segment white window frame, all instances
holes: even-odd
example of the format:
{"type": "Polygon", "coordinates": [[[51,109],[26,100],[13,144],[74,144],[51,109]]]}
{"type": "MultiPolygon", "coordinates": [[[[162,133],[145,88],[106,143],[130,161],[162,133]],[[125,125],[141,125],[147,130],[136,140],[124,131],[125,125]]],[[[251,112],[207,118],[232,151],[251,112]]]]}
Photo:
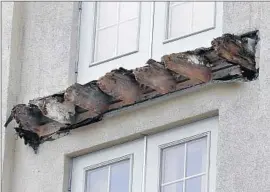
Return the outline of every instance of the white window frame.
{"type": "MultiPolygon", "coordinates": [[[[211,137],[210,139],[211,132],[209,131],[196,135],[192,136],[168,143],[160,145],[159,146],[159,188],[159,192],[163,191],[162,190],[162,152],[164,149],[172,147],[183,144],[185,145],[185,149],[184,166],[184,175],[182,179],[179,179],[169,183],[171,184],[176,183],[181,181],[185,181],[189,179],[204,175],[206,176],[206,184],[205,188],[208,190],[209,180],[209,176],[210,156],[210,145],[211,137]],[[186,155],[187,151],[187,142],[193,141],[199,139],[203,138],[206,137],[207,139],[207,146],[206,154],[207,152],[206,167],[206,171],[202,173],[195,175],[187,177],[186,176],[186,167],[187,159],[186,155]]],[[[183,191],[185,191],[185,182],[183,182],[183,191]]]]}
{"type": "MultiPolygon", "coordinates": [[[[218,3],[214,2],[214,13],[213,18],[214,16],[214,21],[213,26],[210,27],[205,29],[193,32],[190,33],[186,35],[182,35],[175,37],[169,38],[169,24],[170,15],[169,17],[170,11],[170,7],[178,6],[180,4],[187,3],[191,3],[189,2],[179,2],[171,6],[170,3],[171,2],[167,2],[165,7],[166,11],[165,18],[166,24],[165,28],[163,44],[171,43],[171,42],[175,41],[191,36],[208,31],[216,28],[217,10],[217,4],[218,3]]],[[[195,4],[191,5],[194,6],[194,5],[195,4]]],[[[194,3],[193,1],[192,3],[194,3]]]]}
{"type": "Polygon", "coordinates": [[[132,171],[132,175],[129,179],[130,182],[131,192],[141,192],[142,181],[139,179],[143,177],[143,163],[144,151],[143,153],[144,148],[143,139],[138,139],[130,142],[111,147],[80,156],[78,156],[72,159],[71,185],[70,188],[72,192],[84,192],[86,188],[86,174],[87,170],[92,170],[90,169],[98,168],[129,158],[130,160],[130,164],[132,171]]]}
{"type": "Polygon", "coordinates": [[[116,68],[122,67],[128,69],[132,69],[144,66],[146,61],[150,58],[152,54],[151,50],[152,38],[152,31],[154,6],[154,2],[140,2],[140,9],[138,29],[139,30],[138,37],[138,41],[137,45],[138,47],[137,51],[136,51],[112,58],[109,60],[97,63],[93,63],[93,43],[94,35],[95,27],[94,29],[95,16],[94,9],[95,2],[82,2],[80,14],[80,25],[78,33],[79,37],[78,46],[78,57],[76,69],[76,82],[82,84],[86,83],[92,80],[96,80],[97,79],[106,73],[116,68]]]}
{"type": "Polygon", "coordinates": [[[152,135],[148,136],[147,143],[147,164],[149,165],[146,169],[146,173],[145,192],[149,192],[154,191],[161,192],[161,175],[162,171],[161,167],[162,159],[162,155],[161,154],[162,148],[175,145],[180,143],[197,139],[203,136],[208,136],[207,139],[208,146],[207,151],[208,161],[206,167],[206,169],[208,164],[208,169],[205,171],[209,174],[207,176],[207,180],[206,192],[215,192],[216,184],[216,162],[217,150],[218,128],[218,117],[212,117],[181,126],[178,126],[169,130],[152,135]],[[157,175],[157,178],[152,178],[151,175],[157,175]],[[166,135],[166,137],[163,136],[166,135]]]}
{"type": "MultiPolygon", "coordinates": [[[[87,179],[86,181],[87,176],[87,172],[92,170],[97,169],[104,167],[109,166],[109,171],[108,176],[110,180],[110,176],[111,167],[113,164],[120,163],[122,161],[129,160],[129,166],[130,164],[129,171],[129,192],[133,191],[132,190],[133,168],[133,160],[134,162],[133,154],[129,154],[124,156],[116,158],[103,162],[89,166],[85,167],[84,170],[84,191],[88,190],[87,189],[87,179]]],[[[110,187],[110,181],[109,179],[108,182],[108,187],[110,187]]],[[[109,189],[108,190],[109,192],[109,189]]]]}
{"type": "MultiPolygon", "coordinates": [[[[86,171],[104,166],[130,158],[130,165],[133,166],[136,164],[136,176],[133,175],[134,171],[134,167],[130,167],[131,171],[130,181],[140,182],[137,184],[136,191],[134,191],[134,182],[129,182],[132,188],[129,192],[150,192],[154,191],[161,192],[162,162],[162,150],[165,148],[177,145],[186,142],[205,137],[206,135],[207,139],[206,182],[206,192],[215,192],[216,182],[216,161],[217,149],[218,127],[218,117],[213,117],[177,127],[168,130],[144,137],[144,141],[141,139],[134,141],[132,141],[96,152],[91,156],[93,154],[88,154],[84,156],[76,157],[76,165],[73,164],[73,173],[76,172],[75,176],[72,176],[73,180],[78,176],[83,177],[83,183],[81,188],[85,190],[86,182],[86,171]],[[91,166],[83,166],[90,160],[94,162],[91,166]],[[92,157],[100,159],[106,159],[105,161],[97,162],[97,160],[92,158],[92,157]],[[128,151],[131,153],[119,156],[119,154],[127,153],[128,151]],[[80,176],[80,172],[77,168],[79,165],[79,170],[83,170],[80,176]],[[140,179],[138,181],[138,175],[140,175],[140,179]],[[167,137],[163,137],[165,133],[167,137]],[[154,179],[153,175],[157,176],[154,179]],[[133,180],[137,178],[137,181],[133,180]]],[[[74,187],[80,187],[79,182],[74,187]]]]}
{"type": "Polygon", "coordinates": [[[117,34],[116,45],[115,56],[103,60],[97,61],[95,61],[97,45],[97,30],[101,30],[97,28],[97,26],[98,14],[100,2],[95,2],[94,7],[94,22],[92,42],[93,42],[91,49],[92,51],[91,64],[90,62],[89,67],[91,67],[97,65],[116,59],[133,54],[138,52],[139,50],[140,29],[141,25],[141,2],[138,3],[138,16],[121,22],[119,21],[120,9],[120,2],[116,2],[117,4],[117,23],[107,26],[101,28],[106,28],[114,26],[117,26],[117,34]],[[136,20],[134,19],[138,19],[137,33],[136,48],[135,50],[128,52],[123,54],[117,55],[118,49],[119,29],[119,25],[122,23],[129,21],[136,20]]]}

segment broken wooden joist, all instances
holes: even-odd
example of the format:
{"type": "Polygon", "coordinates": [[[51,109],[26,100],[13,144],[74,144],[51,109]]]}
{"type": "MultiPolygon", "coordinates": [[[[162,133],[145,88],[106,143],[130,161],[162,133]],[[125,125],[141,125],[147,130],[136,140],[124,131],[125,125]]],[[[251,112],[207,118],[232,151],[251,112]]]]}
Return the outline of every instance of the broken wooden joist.
{"type": "Polygon", "coordinates": [[[146,63],[146,65],[132,70],[128,70],[123,68],[115,69],[96,80],[83,85],[76,83],[63,91],[49,96],[31,100],[28,104],[18,104],[12,110],[5,127],[14,119],[19,126],[15,127],[17,134],[24,139],[25,143],[33,148],[36,152],[40,144],[47,141],[51,141],[66,135],[72,130],[80,127],[101,121],[105,114],[115,110],[150,100],[173,92],[185,90],[203,84],[209,83],[239,81],[250,81],[254,79],[258,76],[258,71],[255,64],[255,52],[258,39],[257,30],[249,33],[238,36],[230,34],[226,34],[213,40],[211,47],[205,48],[198,48],[192,51],[187,51],[179,53],[173,53],[162,57],[161,61],[156,61],[150,58],[146,63]]]}
{"type": "Polygon", "coordinates": [[[165,67],[162,63],[159,63],[154,60],[151,59],[147,61],[147,64],[149,65],[135,69],[133,72],[137,81],[142,85],[147,86],[151,88],[161,94],[165,94],[176,90],[176,81],[172,75],[165,67]]]}
{"type": "Polygon", "coordinates": [[[119,69],[111,71],[104,76],[99,79],[97,83],[100,89],[105,93],[111,96],[116,99],[121,100],[122,100],[124,104],[129,105],[127,104],[132,104],[139,100],[142,94],[138,82],[136,81],[132,71],[124,69],[125,68],[119,68],[119,69]]]}

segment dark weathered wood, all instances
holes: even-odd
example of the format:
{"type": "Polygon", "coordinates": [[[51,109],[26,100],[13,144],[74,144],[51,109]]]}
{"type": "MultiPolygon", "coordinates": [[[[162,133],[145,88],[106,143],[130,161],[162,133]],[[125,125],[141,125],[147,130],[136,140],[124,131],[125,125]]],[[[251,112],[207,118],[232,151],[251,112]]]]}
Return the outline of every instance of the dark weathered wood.
{"type": "Polygon", "coordinates": [[[39,110],[37,106],[33,105],[17,104],[19,105],[14,106],[8,119],[6,123],[5,122],[5,127],[7,127],[9,123],[13,120],[15,120],[18,125],[19,123],[19,127],[23,129],[35,132],[35,129],[41,125],[49,123],[53,121],[48,118],[42,115],[41,111],[39,110]]]}
{"type": "Polygon", "coordinates": [[[203,82],[209,82],[211,79],[211,72],[210,68],[206,67],[204,62],[202,58],[196,55],[192,55],[192,54],[185,52],[187,53],[174,53],[170,55],[166,55],[162,57],[162,60],[165,64],[166,68],[175,72],[179,74],[194,80],[199,80],[203,82]]]}
{"type": "Polygon", "coordinates": [[[158,62],[151,59],[146,63],[149,65],[133,70],[128,70],[121,68],[112,71],[106,74],[97,81],[92,81],[84,85],[76,84],[71,86],[64,91],[48,96],[30,101],[28,105],[18,105],[13,108],[5,125],[6,127],[14,118],[19,126],[14,128],[18,135],[24,139],[25,143],[31,146],[36,152],[38,147],[41,143],[59,138],[67,134],[70,130],[101,121],[103,117],[106,113],[162,96],[164,94],[179,91],[191,90],[190,87],[199,87],[208,82],[225,82],[237,80],[243,80],[247,81],[255,79],[259,73],[255,68],[255,50],[258,39],[257,32],[239,36],[227,34],[213,40],[210,48],[199,48],[192,51],[181,52],[163,56],[162,61],[158,62]]]}
{"type": "Polygon", "coordinates": [[[101,90],[115,99],[117,99],[121,100],[126,104],[130,104],[134,103],[139,100],[142,94],[141,90],[138,83],[136,81],[134,76],[131,71],[125,70],[127,69],[119,68],[121,69],[111,71],[104,76],[99,79],[98,81],[98,85],[101,90]]]}
{"type": "Polygon", "coordinates": [[[112,98],[100,90],[96,83],[96,81],[83,85],[81,85],[77,83],[73,85],[66,89],[64,96],[65,100],[68,101],[81,108],[86,109],[89,117],[95,116],[103,113],[110,108],[109,107],[112,98]]]}
{"type": "Polygon", "coordinates": [[[74,104],[64,100],[63,96],[52,96],[50,97],[42,98],[35,100],[31,100],[30,103],[35,105],[39,108],[43,115],[53,120],[63,124],[72,124],[74,119],[73,118],[75,115],[75,106],[74,104]]]}
{"type": "Polygon", "coordinates": [[[244,41],[243,39],[237,36],[229,34],[225,34],[221,37],[216,38],[212,41],[212,45],[217,54],[221,57],[232,63],[237,64],[241,66],[245,69],[253,71],[256,71],[255,64],[255,58],[254,54],[252,54],[250,49],[249,47],[249,43],[244,41]]]}
{"type": "Polygon", "coordinates": [[[133,72],[137,81],[139,82],[139,84],[145,85],[155,90],[159,93],[161,94],[165,94],[169,92],[174,91],[176,86],[176,82],[174,78],[171,73],[167,70],[165,68],[162,64],[157,62],[154,60],[150,60],[146,63],[149,65],[140,68],[136,68],[133,72]]]}
{"type": "Polygon", "coordinates": [[[217,71],[214,73],[213,74],[213,80],[223,80],[225,78],[229,80],[230,78],[233,79],[232,77],[236,78],[237,77],[242,77],[242,71],[240,67],[241,66],[232,66],[230,67],[229,67],[219,71],[217,71]]]}
{"type": "Polygon", "coordinates": [[[177,90],[185,89],[199,84],[202,84],[202,82],[198,80],[192,79],[185,81],[178,84],[177,85],[177,90]]]}
{"type": "Polygon", "coordinates": [[[211,67],[212,73],[219,70],[229,67],[234,66],[232,63],[229,63],[224,60],[220,60],[217,62],[213,63],[213,67],[211,67]]]}

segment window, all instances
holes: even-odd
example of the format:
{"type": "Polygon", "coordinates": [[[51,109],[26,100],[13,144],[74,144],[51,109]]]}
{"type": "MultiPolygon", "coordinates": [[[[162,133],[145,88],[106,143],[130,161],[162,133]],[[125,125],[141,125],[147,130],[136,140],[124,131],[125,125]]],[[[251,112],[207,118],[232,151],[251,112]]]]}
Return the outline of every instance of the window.
{"type": "Polygon", "coordinates": [[[195,49],[199,47],[204,47],[211,46],[212,39],[222,34],[222,11],[223,7],[222,2],[155,2],[155,10],[153,32],[152,57],[153,59],[160,60],[162,55],[167,54],[189,50],[195,49]]]}
{"type": "Polygon", "coordinates": [[[151,51],[150,47],[152,38],[151,29],[152,31],[152,19],[153,7],[151,2],[82,2],[82,6],[80,28],[80,38],[77,82],[83,84],[97,79],[106,73],[116,68],[123,67],[127,69],[132,69],[138,67],[144,66],[146,61],[151,57],[151,51]]]}
{"type": "Polygon", "coordinates": [[[196,139],[173,146],[165,147],[161,152],[162,161],[161,168],[161,183],[160,187],[162,192],[177,192],[181,191],[190,192],[204,192],[207,185],[207,172],[206,174],[207,166],[207,137],[201,137],[203,138],[196,139]]]}
{"type": "Polygon", "coordinates": [[[215,2],[167,2],[167,15],[165,43],[171,40],[189,35],[207,30],[213,29],[215,26],[215,2]]]}
{"type": "Polygon", "coordinates": [[[139,139],[127,143],[105,149],[81,156],[73,158],[73,162],[71,186],[71,191],[74,192],[141,192],[143,172],[144,148],[144,143],[143,139],[139,139]]]}
{"type": "Polygon", "coordinates": [[[123,67],[127,69],[132,69],[143,66],[150,57],[158,61],[165,54],[184,51],[202,47],[209,46],[212,39],[222,34],[222,11],[223,7],[222,2],[126,2],[82,2],[82,6],[80,30],[80,40],[77,82],[83,84],[97,79],[106,73],[116,68],[123,67]]]}
{"type": "Polygon", "coordinates": [[[115,163],[110,164],[100,167],[92,169],[86,170],[86,181],[85,192],[129,192],[130,190],[130,180],[131,168],[130,159],[126,159],[115,163]]]}
{"type": "Polygon", "coordinates": [[[209,118],[162,132],[148,136],[147,149],[146,173],[145,188],[145,192],[150,192],[154,191],[159,192],[215,192],[216,163],[217,145],[217,138],[218,118],[209,118]]]}
{"type": "Polygon", "coordinates": [[[106,60],[115,58],[130,53],[138,51],[139,26],[140,6],[140,2],[97,2],[95,13],[96,11],[95,42],[95,46],[94,50],[93,63],[103,62],[106,60]]]}
{"type": "Polygon", "coordinates": [[[72,178],[72,191],[89,192],[150,192],[154,191],[159,192],[215,192],[215,177],[217,145],[217,132],[218,122],[217,118],[210,118],[193,123],[148,136],[145,138],[129,142],[110,148],[74,158],[73,163],[72,178]]]}

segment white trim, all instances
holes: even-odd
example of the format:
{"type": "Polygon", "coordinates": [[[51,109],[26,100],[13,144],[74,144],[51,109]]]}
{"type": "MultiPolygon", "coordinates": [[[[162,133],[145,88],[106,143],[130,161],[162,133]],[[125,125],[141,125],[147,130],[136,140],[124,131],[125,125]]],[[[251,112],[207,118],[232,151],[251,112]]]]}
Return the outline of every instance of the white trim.
{"type": "Polygon", "coordinates": [[[111,165],[112,164],[108,165],[108,177],[107,175],[108,179],[107,177],[108,181],[107,192],[111,191],[110,190],[111,180],[110,182],[111,174],[111,165]]]}
{"type": "MultiPolygon", "coordinates": [[[[173,181],[161,184],[161,187],[173,184],[180,182],[185,181],[189,179],[195,178],[201,176],[206,175],[206,172],[203,172],[201,173],[187,177],[183,177],[182,179],[178,179],[173,181]]],[[[185,183],[186,182],[183,182],[183,186],[185,183]]],[[[184,189],[183,191],[185,191],[185,186],[184,189]]]]}
{"type": "MultiPolygon", "coordinates": [[[[119,163],[123,161],[129,160],[130,169],[129,172],[129,176],[133,175],[132,167],[133,163],[133,154],[129,154],[127,155],[110,160],[97,164],[89,166],[84,168],[84,173],[83,171],[84,177],[83,175],[84,181],[84,188],[83,188],[85,192],[86,192],[87,188],[87,172],[93,170],[105,167],[109,166],[108,167],[108,181],[107,192],[109,192],[111,183],[110,181],[111,175],[111,166],[114,164],[119,163]]],[[[129,192],[131,192],[132,184],[132,178],[130,177],[129,180],[129,192]]]]}
{"type": "Polygon", "coordinates": [[[150,36],[149,51],[149,58],[152,58],[153,52],[153,37],[154,33],[153,35],[154,29],[154,25],[155,21],[154,23],[155,11],[155,2],[152,2],[151,5],[151,25],[150,36]]]}
{"type": "Polygon", "coordinates": [[[103,167],[116,163],[126,160],[128,160],[133,158],[133,154],[127,154],[127,155],[116,158],[103,162],[89,166],[85,167],[84,170],[85,171],[87,171],[103,167]]]}
{"type": "Polygon", "coordinates": [[[91,67],[102,64],[103,63],[114,60],[119,58],[133,54],[138,52],[138,50],[134,50],[136,51],[127,52],[129,53],[122,54],[118,56],[111,57],[111,58],[95,62],[92,63],[88,66],[91,67]]]}
{"type": "Polygon", "coordinates": [[[120,20],[119,22],[120,18],[120,2],[117,2],[117,29],[116,40],[115,53],[114,53],[117,57],[118,53],[119,39],[119,24],[120,20]]]}
{"type": "Polygon", "coordinates": [[[187,143],[185,142],[184,146],[185,144],[184,148],[185,146],[184,159],[184,171],[183,186],[183,192],[187,191],[186,190],[186,184],[185,179],[186,181],[186,176],[187,162],[187,143]]]}
{"type": "Polygon", "coordinates": [[[210,143],[209,136],[210,138],[210,132],[208,131],[203,133],[195,135],[182,139],[163,144],[159,146],[159,185],[159,192],[163,191],[162,190],[162,187],[165,186],[183,181],[183,192],[186,190],[186,180],[200,176],[205,175],[207,179],[205,188],[208,189],[208,178],[209,176],[207,174],[209,173],[208,168],[209,170],[209,160],[208,156],[210,155],[209,147],[210,143]],[[181,144],[184,144],[184,169],[184,173],[183,178],[175,180],[170,182],[164,183],[162,183],[162,152],[164,149],[176,146],[181,144]],[[203,172],[195,175],[189,176],[187,178],[186,173],[187,153],[187,143],[191,141],[203,138],[206,137],[207,141],[207,146],[206,144],[207,149],[206,154],[207,152],[206,164],[207,162],[206,168],[206,172],[203,172]]]}
{"type": "MultiPolygon", "coordinates": [[[[169,26],[171,22],[170,21],[170,8],[171,8],[178,5],[186,3],[192,3],[192,18],[193,16],[194,6],[194,2],[186,2],[178,3],[172,6],[168,5],[171,4],[168,2],[166,6],[165,16],[166,14],[165,22],[166,20],[165,27],[165,37],[163,41],[163,44],[169,43],[175,41],[191,36],[204,32],[215,29],[216,27],[217,8],[217,4],[218,3],[214,2],[214,13],[213,18],[214,16],[214,21],[213,26],[201,30],[192,32],[188,34],[186,35],[179,36],[170,38],[168,38],[169,36],[169,26]]],[[[192,31],[193,31],[193,18],[191,19],[192,23],[191,22],[192,31]]]]}
{"type": "Polygon", "coordinates": [[[147,136],[144,136],[144,157],[143,166],[143,170],[142,185],[142,192],[145,192],[145,187],[146,169],[147,155],[147,136]]]}
{"type": "Polygon", "coordinates": [[[122,2],[117,2],[117,23],[116,23],[106,26],[99,28],[98,28],[97,24],[99,23],[97,22],[99,13],[98,10],[99,10],[100,2],[95,2],[94,11],[94,20],[93,25],[94,23],[93,30],[94,30],[93,35],[93,39],[92,41],[94,42],[91,49],[92,49],[92,52],[91,61],[89,65],[89,67],[95,66],[106,62],[110,61],[126,56],[136,53],[139,51],[139,46],[141,22],[141,2],[138,2],[138,10],[137,16],[123,21],[120,21],[120,3],[122,2]],[[95,61],[96,55],[97,46],[98,32],[104,29],[105,29],[116,26],[117,26],[117,33],[115,51],[114,56],[111,57],[106,59],[102,60],[95,61]],[[130,21],[136,20],[137,19],[138,26],[137,27],[137,31],[136,46],[135,50],[122,54],[118,55],[118,50],[119,30],[119,25],[130,21]]]}
{"type": "Polygon", "coordinates": [[[148,135],[148,153],[147,164],[146,191],[156,191],[161,192],[163,187],[167,185],[183,181],[183,187],[185,190],[186,180],[197,177],[202,176],[201,186],[206,190],[205,192],[215,192],[216,163],[217,135],[218,126],[216,117],[213,118],[210,118],[189,124],[185,125],[162,132],[157,133],[153,135],[148,135]],[[162,183],[162,172],[163,168],[162,159],[162,150],[166,149],[166,148],[175,146],[180,144],[184,144],[185,150],[185,164],[186,164],[187,146],[190,141],[196,140],[203,138],[207,142],[205,150],[206,150],[205,159],[206,161],[204,165],[205,169],[195,175],[189,176],[186,175],[186,165],[185,165],[184,170],[185,170],[183,178],[165,183],[162,183]],[[150,176],[152,175],[159,175],[157,179],[150,176]],[[210,140],[210,134],[213,135],[210,140]],[[210,155],[210,158],[206,157],[210,155]],[[166,135],[166,137],[163,136],[166,135]],[[212,146],[209,145],[212,144],[212,146]]]}

